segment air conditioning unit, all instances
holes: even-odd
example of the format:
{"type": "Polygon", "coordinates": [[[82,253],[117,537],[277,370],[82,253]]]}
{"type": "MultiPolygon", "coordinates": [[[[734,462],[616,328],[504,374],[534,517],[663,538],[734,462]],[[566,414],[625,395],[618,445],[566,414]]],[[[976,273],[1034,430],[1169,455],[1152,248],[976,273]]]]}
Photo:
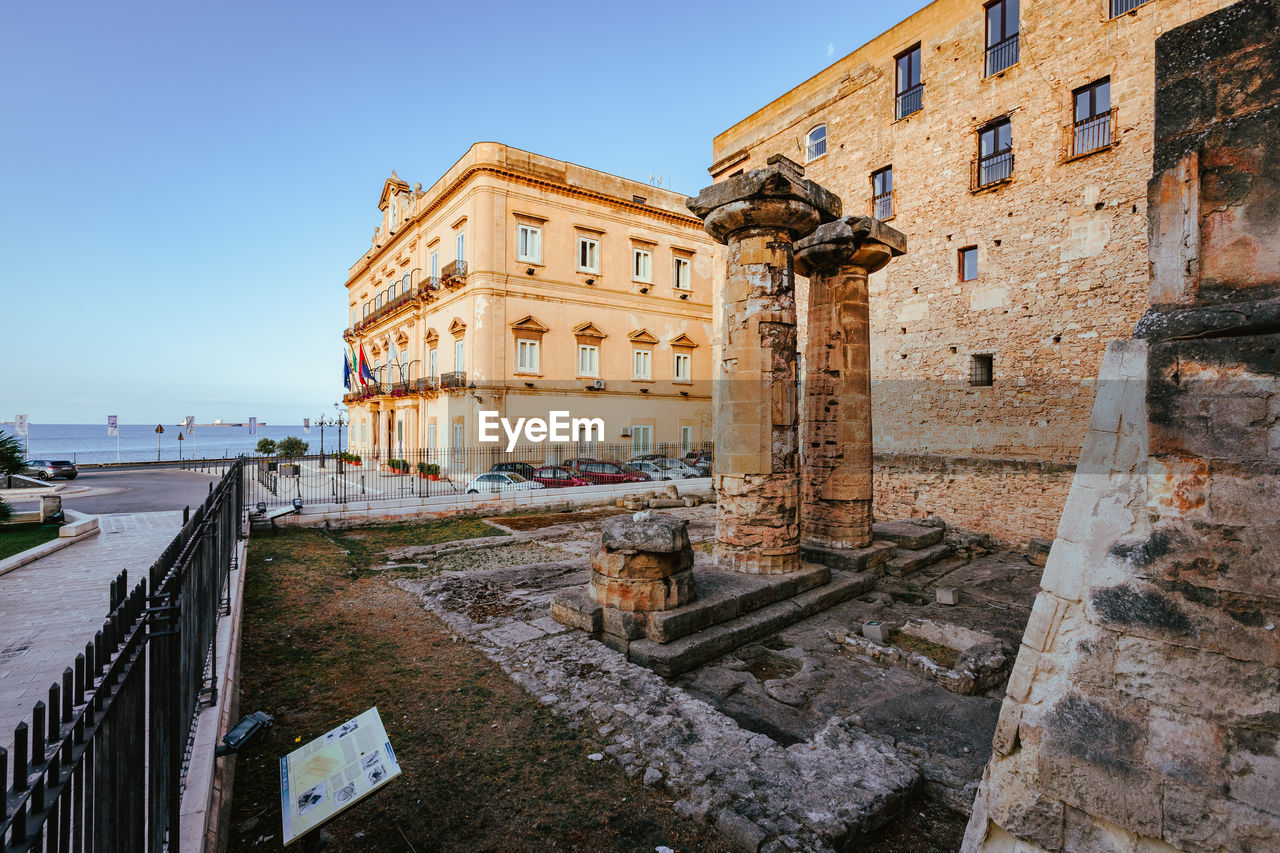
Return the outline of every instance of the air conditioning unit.
{"type": "Polygon", "coordinates": [[[601,379],[597,379],[592,382],[590,386],[592,390],[601,391],[605,390],[605,381],[601,379]]]}

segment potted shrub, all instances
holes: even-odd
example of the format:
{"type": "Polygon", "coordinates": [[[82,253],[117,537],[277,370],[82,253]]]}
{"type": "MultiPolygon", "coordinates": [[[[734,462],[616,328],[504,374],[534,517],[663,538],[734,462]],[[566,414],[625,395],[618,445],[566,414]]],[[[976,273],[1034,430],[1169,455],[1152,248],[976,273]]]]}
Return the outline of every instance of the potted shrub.
{"type": "MultiPolygon", "coordinates": [[[[265,437],[260,439],[255,448],[255,452],[267,456],[274,456],[277,451],[277,443],[273,440],[265,437]]],[[[266,462],[267,471],[276,471],[278,466],[276,460],[270,460],[266,462]]]]}
{"type": "Polygon", "coordinates": [[[387,468],[390,473],[397,474],[407,474],[411,468],[406,460],[393,458],[388,460],[387,464],[387,468]]]}
{"type": "Polygon", "coordinates": [[[300,465],[293,460],[306,454],[309,445],[296,437],[290,436],[281,440],[276,446],[277,454],[288,461],[279,467],[281,476],[300,476],[300,465]]]}
{"type": "Polygon", "coordinates": [[[342,461],[346,464],[357,466],[361,466],[361,455],[343,451],[341,454],[342,461]]]}
{"type": "Polygon", "coordinates": [[[428,479],[432,481],[437,481],[441,478],[439,465],[435,463],[429,463],[427,466],[427,471],[428,479]]]}

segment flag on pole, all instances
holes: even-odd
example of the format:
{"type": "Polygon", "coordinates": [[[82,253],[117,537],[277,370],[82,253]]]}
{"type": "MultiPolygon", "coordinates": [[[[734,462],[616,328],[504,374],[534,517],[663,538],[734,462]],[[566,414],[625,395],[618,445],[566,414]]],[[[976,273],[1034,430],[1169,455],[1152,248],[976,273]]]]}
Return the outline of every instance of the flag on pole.
{"type": "Polygon", "coordinates": [[[108,437],[119,436],[118,425],[118,415],[111,415],[107,417],[107,433],[108,437]]]}
{"type": "Polygon", "coordinates": [[[346,354],[344,353],[343,383],[345,388],[349,391],[351,390],[352,374],[351,363],[346,354]]]}
{"type": "Polygon", "coordinates": [[[304,434],[310,434],[311,431],[310,420],[309,418],[303,418],[303,428],[304,434]]]}
{"type": "Polygon", "coordinates": [[[186,434],[190,435],[194,432],[195,424],[195,416],[186,416],[184,424],[186,434]]]}
{"type": "Polygon", "coordinates": [[[370,369],[366,355],[362,344],[359,351],[359,369],[358,374],[362,382],[367,383],[373,383],[374,377],[370,369]]]}
{"type": "Polygon", "coordinates": [[[249,420],[249,434],[253,435],[257,433],[257,418],[252,416],[249,420]]]}
{"type": "Polygon", "coordinates": [[[28,416],[24,414],[20,414],[15,416],[15,435],[19,435],[28,436],[28,416]]]}

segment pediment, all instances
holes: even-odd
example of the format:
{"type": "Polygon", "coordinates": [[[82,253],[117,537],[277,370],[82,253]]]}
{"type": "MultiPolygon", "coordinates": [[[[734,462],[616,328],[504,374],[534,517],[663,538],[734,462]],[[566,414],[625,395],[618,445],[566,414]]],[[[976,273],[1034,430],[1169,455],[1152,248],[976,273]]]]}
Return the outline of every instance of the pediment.
{"type": "Polygon", "coordinates": [[[576,336],[583,337],[602,339],[608,336],[600,330],[592,322],[588,322],[574,328],[573,332],[576,336]]]}
{"type": "Polygon", "coordinates": [[[658,339],[645,329],[640,329],[631,332],[628,337],[633,343],[658,344],[658,339]]]}
{"type": "Polygon", "coordinates": [[[515,331],[524,331],[542,333],[548,332],[548,328],[535,319],[532,315],[529,315],[511,324],[511,328],[515,331]]]}
{"type": "Polygon", "coordinates": [[[380,197],[378,206],[380,210],[385,210],[388,206],[390,197],[396,194],[402,193],[408,193],[410,190],[408,183],[399,178],[395,171],[393,170],[390,177],[386,180],[380,197]]]}
{"type": "Polygon", "coordinates": [[[457,318],[454,318],[449,327],[449,332],[456,337],[465,334],[466,328],[466,324],[457,318]]]}
{"type": "Polygon", "coordinates": [[[671,341],[671,347],[681,347],[694,348],[698,346],[694,341],[685,334],[681,334],[676,338],[671,341]]]}
{"type": "Polygon", "coordinates": [[[436,342],[438,340],[439,336],[434,327],[426,329],[425,337],[425,341],[429,344],[436,342]]]}

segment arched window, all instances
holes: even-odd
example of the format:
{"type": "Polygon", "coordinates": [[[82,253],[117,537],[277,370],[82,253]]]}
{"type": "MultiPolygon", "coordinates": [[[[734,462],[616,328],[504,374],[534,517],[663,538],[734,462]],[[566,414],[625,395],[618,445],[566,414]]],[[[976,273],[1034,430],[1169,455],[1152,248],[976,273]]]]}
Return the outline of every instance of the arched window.
{"type": "Polygon", "coordinates": [[[824,155],[826,151],[826,128],[825,124],[820,124],[809,131],[806,140],[806,162],[812,161],[824,155]]]}

